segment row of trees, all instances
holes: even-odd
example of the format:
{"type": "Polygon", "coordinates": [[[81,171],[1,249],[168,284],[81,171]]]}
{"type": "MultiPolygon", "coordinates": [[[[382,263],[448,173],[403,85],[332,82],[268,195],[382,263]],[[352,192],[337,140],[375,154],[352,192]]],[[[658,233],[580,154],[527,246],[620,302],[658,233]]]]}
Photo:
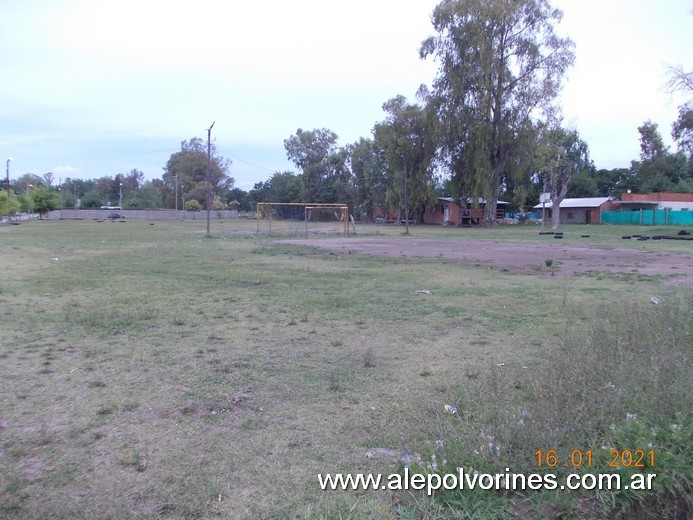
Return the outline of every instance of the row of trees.
{"type": "Polygon", "coordinates": [[[213,207],[218,210],[228,207],[228,201],[223,201],[220,195],[228,196],[235,180],[229,176],[230,161],[220,156],[212,144],[208,158],[207,146],[199,137],[182,142],[180,151],[173,154],[165,166],[162,178],[146,181],[143,173],[135,168],[128,173],[119,173],[113,177],[105,176],[97,179],[85,180],[68,178],[57,183],[52,172],[41,176],[30,173],[23,175],[10,184],[12,189],[2,186],[5,190],[0,198],[0,214],[10,214],[16,211],[45,213],[58,208],[98,208],[104,206],[120,206],[128,209],[177,208],[200,212],[206,202],[207,163],[209,158],[211,187],[214,194],[213,207]]]}
{"type": "MultiPolygon", "coordinates": [[[[251,210],[256,202],[340,202],[349,204],[354,215],[367,220],[396,207],[406,221],[420,219],[438,194],[476,202],[485,199],[485,223],[495,222],[497,201],[501,196],[520,210],[537,203],[540,193],[549,192],[557,205],[566,196],[620,195],[624,191],[693,191],[693,109],[689,103],[682,106],[671,133],[679,148],[674,153],[665,146],[656,124],[646,121],[640,128],[641,156],[626,169],[597,170],[590,158],[588,146],[575,129],[564,127],[556,101],[565,72],[574,62],[573,43],[554,32],[562,14],[546,0],[442,0],[431,15],[435,34],[421,43],[420,58],[437,60],[439,70],[430,87],[422,86],[414,103],[399,95],[384,103],[385,118],[374,125],[371,136],[341,147],[336,134],[328,129],[299,130],[284,141],[285,150],[296,171],[277,172],[248,192],[235,188],[229,173],[230,161],[220,156],[212,145],[209,158],[206,143],[197,137],[183,142],[180,151],[170,156],[161,179],[145,182],[139,170],[91,181],[68,180],[56,189],[48,178],[19,178],[14,189],[41,184],[58,193],[62,206],[96,207],[122,199],[122,206],[135,208],[200,206],[205,204],[208,158],[215,208],[228,207],[251,210]]],[[[670,89],[691,92],[691,74],[672,69],[670,89]]]]}

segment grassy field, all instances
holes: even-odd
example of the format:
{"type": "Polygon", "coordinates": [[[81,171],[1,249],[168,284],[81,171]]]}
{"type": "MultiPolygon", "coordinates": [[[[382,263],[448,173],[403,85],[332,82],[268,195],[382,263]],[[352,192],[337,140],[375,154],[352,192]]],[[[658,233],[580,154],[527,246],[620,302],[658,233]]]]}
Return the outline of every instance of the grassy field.
{"type": "MultiPolygon", "coordinates": [[[[299,246],[269,243],[249,233],[255,222],[213,221],[212,238],[205,238],[204,221],[165,222],[31,222],[0,228],[0,518],[468,518],[556,517],[597,518],[609,510],[630,517],[668,500],[674,513],[689,509],[691,425],[690,415],[691,287],[663,287],[657,281],[523,276],[436,259],[375,258],[355,254],[339,255],[299,246]],[[644,449],[654,444],[665,465],[656,465],[665,487],[649,493],[483,493],[429,497],[415,492],[319,490],[317,473],[401,472],[403,459],[422,471],[431,471],[432,455],[444,466],[531,473],[538,471],[535,450],[606,450],[606,438],[621,449],[644,449]],[[473,452],[490,437],[502,447],[495,455],[473,452]],[[445,411],[446,403],[459,409],[454,417],[445,411]],[[536,417],[518,424],[517,413],[536,417]],[[613,398],[606,381],[620,392],[613,398]]],[[[466,240],[538,241],[537,228],[513,226],[488,231],[412,226],[412,236],[466,240]]],[[[670,229],[591,226],[589,242],[600,247],[622,247],[621,234],[676,232],[670,229]]],[[[693,254],[691,242],[627,242],[629,247],[693,254]]],[[[400,228],[358,227],[360,235],[400,238],[400,228]]]]}

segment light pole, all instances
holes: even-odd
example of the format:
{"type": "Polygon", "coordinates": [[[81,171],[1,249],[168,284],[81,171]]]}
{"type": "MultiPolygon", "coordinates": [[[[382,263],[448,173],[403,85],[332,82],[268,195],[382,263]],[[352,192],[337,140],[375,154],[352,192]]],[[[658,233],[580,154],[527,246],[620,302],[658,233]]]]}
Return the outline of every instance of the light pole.
{"type": "Polygon", "coordinates": [[[178,175],[176,172],[175,177],[175,203],[176,217],[178,213],[178,175]]]}
{"type": "Polygon", "coordinates": [[[119,185],[120,190],[119,193],[119,209],[122,210],[122,181],[119,185]]]}
{"type": "Polygon", "coordinates": [[[183,218],[185,218],[185,214],[184,199],[184,187],[185,186],[181,185],[181,201],[183,213],[183,218]]]}
{"type": "Polygon", "coordinates": [[[214,121],[207,131],[208,135],[207,159],[206,182],[206,210],[207,214],[206,231],[206,237],[211,238],[210,224],[212,200],[211,171],[211,131],[214,125],[214,121]]]}
{"type": "Polygon", "coordinates": [[[7,160],[6,173],[6,189],[9,196],[10,190],[10,161],[13,160],[10,156],[7,160]]]}

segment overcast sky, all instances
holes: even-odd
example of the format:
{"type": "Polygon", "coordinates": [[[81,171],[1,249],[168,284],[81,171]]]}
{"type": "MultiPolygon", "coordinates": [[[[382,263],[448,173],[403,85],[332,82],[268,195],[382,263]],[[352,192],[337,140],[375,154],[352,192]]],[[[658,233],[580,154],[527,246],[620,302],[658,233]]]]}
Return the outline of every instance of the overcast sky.
{"type": "MultiPolygon", "coordinates": [[[[215,121],[212,136],[221,155],[234,161],[230,172],[238,187],[248,190],[277,171],[294,170],[286,158],[283,141],[299,129],[329,128],[339,136],[341,146],[371,135],[373,125],[384,118],[382,103],[400,93],[413,101],[419,84],[432,84],[436,63],[418,59],[419,43],[433,32],[429,17],[437,0],[353,0],[344,3],[321,0],[200,0],[194,3],[185,0],[0,0],[0,165],[10,156],[12,179],[26,173],[53,172],[56,178],[96,178],[141,169],[147,179],[160,178],[169,156],[180,149],[181,141],[195,137],[206,138],[206,129],[215,121]]],[[[670,96],[664,89],[667,65],[681,66],[690,71],[693,52],[693,1],[681,0],[553,0],[565,15],[557,31],[575,40],[576,64],[568,73],[562,98],[565,117],[588,143],[597,168],[627,167],[639,154],[637,126],[651,118],[670,144],[670,127],[684,98],[670,96]]]]}

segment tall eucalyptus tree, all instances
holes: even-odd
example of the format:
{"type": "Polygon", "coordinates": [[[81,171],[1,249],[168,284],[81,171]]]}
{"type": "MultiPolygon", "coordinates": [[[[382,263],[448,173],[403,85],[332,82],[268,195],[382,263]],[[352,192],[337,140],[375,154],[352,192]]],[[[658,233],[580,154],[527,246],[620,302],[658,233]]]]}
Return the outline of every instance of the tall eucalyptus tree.
{"type": "Polygon", "coordinates": [[[423,41],[420,50],[421,58],[434,57],[439,63],[438,74],[434,81],[432,103],[442,123],[442,152],[455,181],[469,196],[486,198],[484,223],[495,223],[497,199],[503,176],[515,173],[507,170],[524,163],[514,159],[534,146],[535,123],[552,113],[552,102],[559,93],[561,80],[566,70],[574,62],[573,45],[570,39],[558,37],[553,25],[561,20],[562,12],[552,8],[548,0],[443,0],[434,10],[431,21],[437,34],[423,41]]]}

